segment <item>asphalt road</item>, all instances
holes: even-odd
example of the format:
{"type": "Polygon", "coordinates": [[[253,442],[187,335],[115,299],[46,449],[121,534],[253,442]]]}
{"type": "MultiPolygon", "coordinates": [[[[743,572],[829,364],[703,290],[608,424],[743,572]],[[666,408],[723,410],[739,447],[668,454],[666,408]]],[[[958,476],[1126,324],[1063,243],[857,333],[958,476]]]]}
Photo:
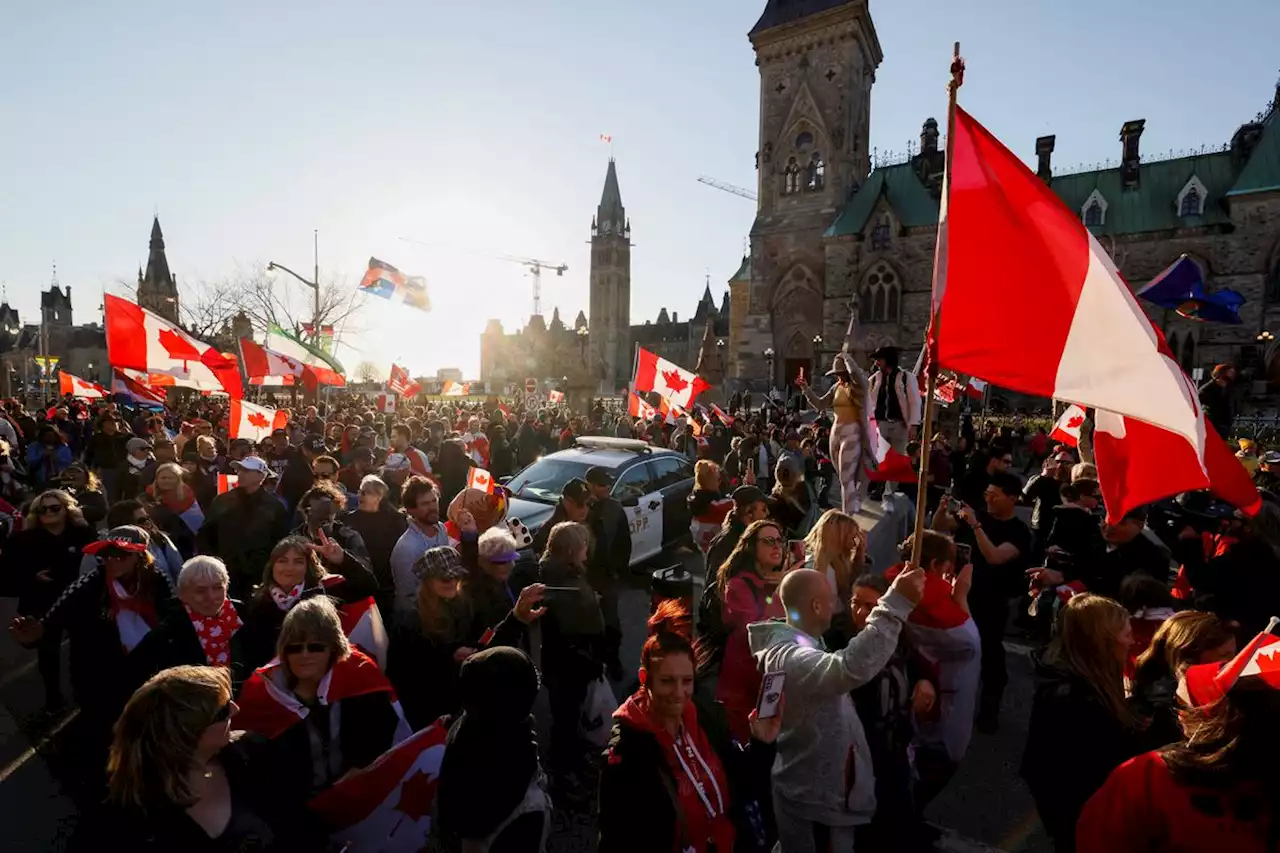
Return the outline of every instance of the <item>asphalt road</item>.
{"type": "MultiPolygon", "coordinates": [[[[0,849],[9,853],[60,853],[76,821],[76,808],[60,783],[59,732],[68,716],[47,719],[40,713],[43,696],[34,653],[20,648],[5,633],[0,638],[0,815],[0,849]]],[[[941,849],[953,851],[1006,851],[1010,853],[1038,853],[1052,849],[1038,822],[1034,807],[1016,772],[1025,739],[1033,676],[1025,648],[1009,643],[1010,680],[1000,731],[991,737],[977,734],[956,778],[930,808],[927,817],[947,832],[941,849]]],[[[624,663],[637,663],[650,601],[642,579],[638,579],[622,593],[620,607],[624,630],[624,663]]],[[[551,849],[560,853],[592,850],[593,823],[590,813],[558,813],[551,849]]],[[[651,568],[680,561],[701,581],[701,555],[683,552],[654,563],[651,568]]],[[[0,620],[6,626],[14,612],[13,599],[0,599],[0,620]]],[[[614,685],[620,693],[630,685],[614,685]]]]}

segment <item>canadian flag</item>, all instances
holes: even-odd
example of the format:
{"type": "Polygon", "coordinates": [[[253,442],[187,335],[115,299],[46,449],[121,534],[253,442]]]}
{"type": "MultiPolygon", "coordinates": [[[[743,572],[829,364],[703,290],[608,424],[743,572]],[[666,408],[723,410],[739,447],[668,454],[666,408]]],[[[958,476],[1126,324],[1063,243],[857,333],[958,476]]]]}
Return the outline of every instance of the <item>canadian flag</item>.
{"type": "Polygon", "coordinates": [[[1211,487],[1218,496],[1252,513],[1261,503],[1246,471],[1205,420],[1194,387],[1096,239],[1050,188],[963,109],[957,109],[947,181],[945,229],[940,230],[935,296],[940,306],[935,337],[939,365],[983,378],[1013,391],[1058,399],[1095,409],[1095,454],[1109,518],[1115,521],[1136,506],[1189,489],[1211,487]]]}
{"type": "Polygon", "coordinates": [[[987,382],[971,376],[964,388],[965,392],[969,397],[979,400],[983,399],[987,386],[987,382]]]}
{"type": "Polygon", "coordinates": [[[329,832],[334,847],[348,853],[414,853],[426,849],[448,730],[447,720],[442,718],[385,753],[368,766],[343,779],[311,800],[308,806],[329,832]]]}
{"type": "Polygon", "coordinates": [[[1074,447],[1079,445],[1080,431],[1086,416],[1085,409],[1072,403],[1063,413],[1055,425],[1049,439],[1074,447]]]}
{"type": "Polygon", "coordinates": [[[235,400],[243,397],[243,390],[238,366],[234,359],[219,352],[213,347],[196,339],[176,325],[128,300],[112,295],[106,295],[104,304],[108,357],[113,366],[164,374],[203,390],[222,390],[235,400]]]}
{"type": "Polygon", "coordinates": [[[105,398],[108,394],[107,390],[99,385],[63,371],[59,372],[60,395],[68,395],[87,400],[95,400],[105,398]]]}
{"type": "Polygon", "coordinates": [[[489,471],[485,469],[477,467],[473,467],[469,469],[467,481],[467,487],[489,493],[493,493],[494,489],[494,481],[489,471]]]}
{"type": "Polygon", "coordinates": [[[387,384],[388,390],[402,396],[412,398],[421,392],[422,386],[411,378],[407,370],[399,365],[392,363],[387,384]]]}
{"type": "Polygon", "coordinates": [[[442,384],[441,395],[446,396],[465,396],[469,394],[469,384],[459,383],[451,380],[447,380],[442,384]]]}
{"type": "Polygon", "coordinates": [[[548,391],[548,401],[551,403],[560,403],[564,401],[564,395],[563,391],[553,390],[548,391]]]}
{"type": "Polygon", "coordinates": [[[389,637],[379,610],[373,598],[369,597],[365,599],[340,606],[338,610],[343,631],[351,642],[376,662],[381,670],[385,671],[389,637]]]}
{"type": "Polygon", "coordinates": [[[868,477],[871,481],[882,482],[911,482],[918,479],[918,474],[915,470],[909,457],[893,449],[889,442],[881,434],[875,421],[872,417],[869,422],[872,440],[875,445],[875,457],[878,465],[874,471],[868,470],[868,477]]]}
{"type": "Polygon", "coordinates": [[[1280,619],[1273,617],[1265,629],[1252,640],[1230,661],[1224,664],[1215,663],[1199,664],[1189,667],[1184,676],[1188,695],[1193,706],[1202,708],[1223,698],[1239,681],[1246,680],[1256,686],[1280,691],[1280,637],[1272,633],[1280,623],[1280,619]]]}
{"type": "Polygon", "coordinates": [[[634,393],[630,393],[628,400],[628,411],[631,416],[646,421],[650,421],[657,413],[653,406],[650,405],[634,393]]]}
{"type": "Polygon", "coordinates": [[[246,376],[253,380],[260,380],[262,384],[287,384],[283,381],[286,377],[293,379],[303,377],[306,367],[301,361],[258,344],[248,338],[242,338],[239,342],[241,358],[246,376]]]}
{"type": "Polygon", "coordinates": [[[378,411],[383,413],[394,414],[397,408],[397,398],[395,393],[383,393],[378,395],[376,402],[378,411]]]}
{"type": "Polygon", "coordinates": [[[161,406],[165,405],[165,391],[150,385],[148,374],[127,369],[113,368],[112,375],[112,393],[124,395],[130,398],[134,404],[161,406]]]}
{"type": "Polygon", "coordinates": [[[237,486],[238,482],[238,475],[232,474],[219,473],[217,476],[217,494],[224,494],[237,486]]]}
{"type": "Polygon", "coordinates": [[[710,406],[710,410],[714,416],[718,418],[725,426],[732,427],[735,419],[726,413],[717,405],[713,403],[710,406]]]}
{"type": "Polygon", "coordinates": [[[656,392],[674,405],[687,408],[701,392],[710,388],[709,384],[696,374],[662,358],[656,354],[639,347],[633,384],[635,390],[641,392],[656,392]]]}
{"type": "Polygon", "coordinates": [[[288,412],[274,409],[240,400],[232,400],[230,405],[229,424],[229,439],[246,438],[256,443],[270,436],[274,430],[285,427],[289,419],[288,412]]]}

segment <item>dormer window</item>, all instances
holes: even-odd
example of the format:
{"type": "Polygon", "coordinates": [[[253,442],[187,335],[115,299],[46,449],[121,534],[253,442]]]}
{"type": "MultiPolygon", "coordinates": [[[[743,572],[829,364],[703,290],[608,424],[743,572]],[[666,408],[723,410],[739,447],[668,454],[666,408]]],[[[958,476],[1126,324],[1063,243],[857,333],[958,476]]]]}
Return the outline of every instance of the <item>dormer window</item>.
{"type": "Polygon", "coordinates": [[[882,250],[888,248],[891,238],[891,224],[888,216],[882,217],[873,230],[871,237],[872,247],[875,250],[882,250]]]}
{"type": "Polygon", "coordinates": [[[1107,202],[1096,188],[1085,201],[1081,209],[1082,220],[1086,227],[1100,227],[1104,225],[1106,220],[1107,202]]]}
{"type": "Polygon", "coordinates": [[[1180,218],[1202,216],[1204,212],[1204,205],[1208,195],[1207,190],[1197,176],[1193,175],[1188,181],[1179,194],[1175,202],[1180,218]]]}

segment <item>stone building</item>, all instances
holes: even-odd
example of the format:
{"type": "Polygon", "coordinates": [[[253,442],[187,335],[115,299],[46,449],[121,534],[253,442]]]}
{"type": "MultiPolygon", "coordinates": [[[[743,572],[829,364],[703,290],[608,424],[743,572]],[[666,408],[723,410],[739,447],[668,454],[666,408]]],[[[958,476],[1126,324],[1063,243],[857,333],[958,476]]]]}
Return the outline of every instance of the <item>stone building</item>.
{"type": "Polygon", "coordinates": [[[137,301],[139,305],[174,323],[179,323],[179,296],[175,278],[169,269],[163,236],[157,215],[153,220],[149,246],[149,253],[145,271],[140,267],[138,272],[137,293],[137,301]]]}
{"type": "MultiPolygon", "coordinates": [[[[45,323],[21,323],[19,315],[7,302],[0,304],[0,374],[0,397],[15,394],[20,388],[37,389],[41,376],[39,364],[34,360],[44,352],[58,359],[57,368],[95,382],[103,382],[108,374],[105,330],[100,323],[74,325],[72,308],[72,288],[62,288],[55,278],[48,290],[41,293],[41,311],[45,323]]],[[[57,388],[55,375],[52,386],[55,394],[57,388]]]]}
{"type": "Polygon", "coordinates": [[[705,365],[720,364],[719,376],[725,376],[724,357],[718,342],[728,339],[731,299],[728,291],[718,306],[711,292],[709,276],[691,319],[682,321],[678,313],[662,308],[654,320],[631,325],[630,223],[622,204],[615,161],[609,160],[601,201],[591,225],[590,322],[580,310],[571,329],[561,321],[557,307],[549,324],[540,314],[531,317],[524,329],[507,335],[498,320],[490,320],[481,336],[481,380],[497,391],[522,383],[527,377],[549,382],[578,373],[588,375],[598,395],[617,396],[631,381],[635,347],[639,345],[681,366],[692,368],[700,363],[705,340],[715,349],[715,360],[708,353],[705,365]]]}
{"type": "MultiPolygon", "coordinates": [[[[920,347],[927,322],[944,156],[937,121],[925,120],[917,153],[901,163],[873,163],[868,155],[870,94],[882,53],[865,0],[770,0],[750,35],[760,72],[759,204],[751,235],[751,254],[730,284],[735,311],[729,338],[729,373],[741,384],[763,384],[768,374],[766,349],[775,351],[773,383],[791,382],[800,366],[810,371],[840,346],[854,303],[869,346],[894,343],[910,353],[920,347]]],[[[1067,174],[1053,174],[1054,136],[1034,140],[1039,174],[1100,240],[1132,286],[1142,285],[1185,252],[1202,267],[1210,289],[1227,286],[1244,294],[1243,326],[1203,325],[1145,304],[1187,370],[1233,360],[1255,378],[1255,391],[1280,380],[1275,343],[1259,344],[1259,333],[1280,326],[1280,122],[1275,100],[1220,146],[1167,157],[1142,156],[1143,120],[1123,122],[1116,164],[1067,174]]]]}

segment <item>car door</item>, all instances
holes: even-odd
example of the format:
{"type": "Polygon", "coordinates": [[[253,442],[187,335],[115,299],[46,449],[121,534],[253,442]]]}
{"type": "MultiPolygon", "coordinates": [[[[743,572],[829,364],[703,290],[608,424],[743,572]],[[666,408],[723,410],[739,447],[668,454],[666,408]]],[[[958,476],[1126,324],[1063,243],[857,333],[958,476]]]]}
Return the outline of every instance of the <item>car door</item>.
{"type": "Polygon", "coordinates": [[[659,553],[662,547],[662,493],[653,487],[654,478],[648,461],[641,461],[624,470],[617,478],[611,495],[624,505],[631,531],[631,564],[634,565],[659,553]]]}
{"type": "Polygon", "coordinates": [[[689,533],[691,519],[687,499],[692,487],[693,467],[687,458],[679,455],[662,455],[650,461],[655,476],[654,487],[662,496],[663,530],[663,546],[679,541],[689,533]]]}

